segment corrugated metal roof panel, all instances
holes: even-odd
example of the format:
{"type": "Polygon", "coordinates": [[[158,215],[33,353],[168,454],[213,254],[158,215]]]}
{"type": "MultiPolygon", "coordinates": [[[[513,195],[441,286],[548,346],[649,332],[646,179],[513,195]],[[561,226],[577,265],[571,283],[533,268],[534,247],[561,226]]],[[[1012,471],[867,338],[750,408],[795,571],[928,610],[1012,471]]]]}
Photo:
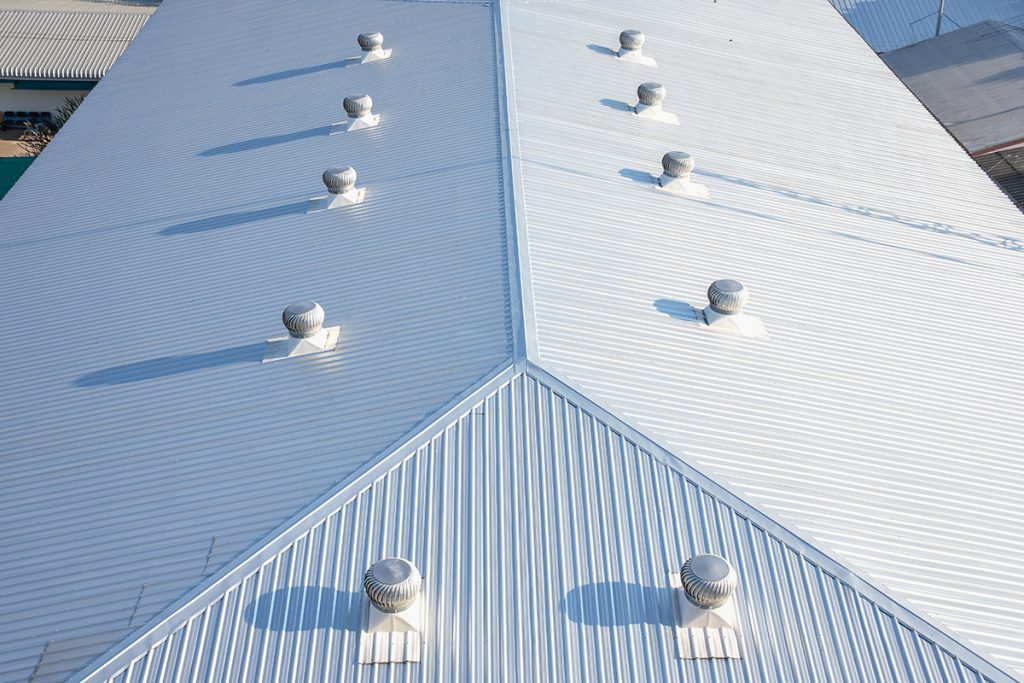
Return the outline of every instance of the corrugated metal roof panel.
{"type": "Polygon", "coordinates": [[[995,22],[984,22],[883,55],[885,62],[927,108],[971,154],[980,154],[1011,143],[1024,143],[1024,30],[995,22]]]}
{"type": "Polygon", "coordinates": [[[307,680],[395,681],[434,680],[783,681],[982,681],[988,679],[866,595],[829,560],[773,530],[771,522],[719,495],[718,489],[667,453],[651,451],[609,425],[600,414],[571,401],[562,390],[526,374],[470,398],[453,420],[426,435],[423,445],[396,453],[383,470],[346,488],[282,547],[198,602],[200,608],[178,614],[167,635],[120,653],[95,679],[119,683],[172,680],[256,681],[307,680]],[[689,555],[710,551],[727,556],[738,569],[743,658],[739,660],[685,660],[677,658],[669,577],[689,555]],[[427,624],[422,663],[370,666],[357,664],[363,572],[377,558],[395,555],[411,558],[423,572],[427,624]]]}
{"type": "MultiPolygon", "coordinates": [[[[870,46],[878,53],[901,48],[935,36],[939,0],[830,0],[870,46]]],[[[941,30],[945,33],[986,20],[992,20],[1014,24],[1024,24],[1024,8],[1018,0],[945,0],[941,30]]]]}
{"type": "Polygon", "coordinates": [[[1024,672],[1024,597],[1016,568],[1024,563],[1024,474],[1020,457],[1024,429],[1024,368],[1012,359],[1021,355],[1024,317],[1004,302],[1024,300],[1024,218],[829,6],[809,0],[750,3],[619,2],[595,0],[584,3],[515,3],[509,12],[525,223],[528,317],[534,321],[537,362],[673,451],[699,464],[748,499],[1016,672],[1024,672]],[[685,320],[692,306],[703,307],[708,284],[721,277],[737,277],[751,289],[750,312],[764,319],[769,339],[742,339],[708,333],[685,320]],[[711,189],[707,201],[673,197],[652,189],[664,153],[675,148],[696,155],[696,179],[711,189]],[[666,110],[679,114],[680,126],[660,125],[627,115],[639,83],[650,79],[667,85],[666,110]],[[658,60],[657,70],[616,62],[605,53],[626,26],[647,32],[646,54],[658,60]]]}
{"type": "Polygon", "coordinates": [[[149,15],[141,13],[0,10],[0,79],[99,80],[117,59],[147,21],[149,15]]]}
{"type": "Polygon", "coordinates": [[[978,157],[976,161],[1017,205],[1024,211],[1024,149],[1015,149],[1010,151],[992,153],[978,157]]]}
{"type": "Polygon", "coordinates": [[[17,343],[0,357],[0,441],[3,445],[0,545],[0,680],[61,680],[245,550],[508,359],[511,349],[492,9],[470,4],[176,0],[164,3],[131,53],[131,67],[112,71],[0,206],[0,296],[20,312],[0,321],[6,339],[37,339],[30,348],[17,343]],[[261,366],[264,339],[281,334],[280,312],[287,303],[314,296],[342,331],[340,351],[261,366]],[[337,163],[353,163],[367,192],[366,202],[354,209],[306,215],[306,198],[323,193],[320,172],[337,163]],[[364,135],[327,136],[328,124],[343,118],[342,97],[362,90],[371,94],[383,123],[364,135]],[[351,69],[345,58],[359,52],[354,37],[368,26],[383,31],[397,51],[390,61],[351,69]],[[20,315],[44,317],[44,338],[20,315]],[[451,61],[449,50],[488,58],[451,61]]]}

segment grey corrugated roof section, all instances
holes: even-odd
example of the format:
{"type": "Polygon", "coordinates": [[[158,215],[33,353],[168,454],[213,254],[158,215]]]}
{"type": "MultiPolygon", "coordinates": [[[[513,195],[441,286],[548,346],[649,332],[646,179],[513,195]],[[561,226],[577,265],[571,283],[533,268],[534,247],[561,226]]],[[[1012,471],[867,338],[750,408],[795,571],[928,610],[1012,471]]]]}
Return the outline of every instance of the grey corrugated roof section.
{"type": "Polygon", "coordinates": [[[601,409],[572,400],[572,391],[548,376],[508,371],[485,383],[444,420],[349,484],[284,536],[231,573],[81,681],[152,683],[169,680],[263,681],[532,680],[821,682],[826,680],[979,682],[991,680],[920,631],[901,608],[879,603],[847,571],[731,497],[670,454],[618,431],[601,409]],[[727,557],[738,569],[743,658],[739,660],[688,660],[677,657],[670,577],[688,556],[711,551],[727,557]],[[421,663],[401,666],[365,666],[358,663],[363,571],[377,558],[396,555],[412,559],[425,575],[426,643],[421,663]]]}
{"type": "Polygon", "coordinates": [[[1024,29],[996,22],[986,21],[883,55],[884,61],[926,107],[972,155],[988,153],[1007,146],[1024,145],[1024,29]]]}
{"type": "MultiPolygon", "coordinates": [[[[814,627],[794,617],[779,634],[794,645],[778,659],[799,672],[856,671],[857,663],[825,664],[852,651],[919,678],[958,674],[962,661],[1005,680],[996,667],[1019,664],[1020,487],[1012,419],[1020,391],[1013,366],[998,363],[1022,322],[1011,312],[980,327],[958,324],[935,312],[970,310],[982,275],[1006,292],[1019,292],[1020,217],[827,4],[800,0],[754,3],[501,2],[497,4],[313,0],[301,3],[168,0],[124,62],[98,89],[0,208],[6,231],[0,292],[13,300],[41,301],[75,341],[74,350],[0,355],[0,439],[18,456],[5,462],[2,541],[15,559],[1,569],[2,675],[60,681],[129,632],[147,647],[182,624],[165,607],[266,560],[266,539],[299,536],[309,501],[338,490],[427,424],[440,425],[458,396],[500,367],[538,362],[566,381],[542,380],[565,395],[575,385],[675,453],[702,464],[824,550],[839,549],[834,575],[881,607],[820,602],[835,642],[808,649],[796,635],[814,627]],[[316,296],[343,330],[338,351],[263,367],[257,361],[284,303],[316,296]],[[693,307],[712,278],[738,271],[755,285],[752,306],[768,323],[770,337],[750,344],[693,327],[693,307]],[[663,129],[627,116],[625,101],[651,74],[608,58],[617,32],[630,25],[644,27],[682,125],[663,129]],[[664,151],[686,145],[713,194],[707,202],[670,198],[653,191],[651,173],[664,151]],[[304,214],[324,166],[356,165],[368,200],[352,210],[304,214]],[[383,123],[365,135],[327,136],[345,94],[371,93],[383,123]],[[354,66],[355,33],[377,29],[397,52],[386,62],[354,66]],[[920,618],[856,577],[865,574],[896,599],[911,593],[920,618]],[[947,636],[927,624],[937,613],[956,626],[947,636]],[[889,609],[914,629],[879,624],[889,609]],[[200,117],[204,125],[181,131],[182,112],[200,117]],[[139,623],[166,624],[152,642],[139,623]],[[142,134],[125,136],[125,118],[142,134]]],[[[568,615],[526,603],[501,618],[551,629],[575,627],[568,615]]],[[[620,543],[594,538],[593,550],[623,563],[620,543]]],[[[24,319],[7,315],[0,323],[12,339],[24,334],[24,319]]],[[[744,506],[707,481],[703,485],[734,510],[744,506]]],[[[441,529],[430,541],[469,551],[441,529]]],[[[797,537],[773,525],[765,531],[795,547],[797,537]]],[[[602,632],[602,658],[622,635],[602,632]]],[[[792,600],[824,600],[816,584],[792,600]]],[[[660,450],[632,431],[629,438],[654,456],[660,450]]],[[[710,516],[693,535],[725,528],[710,516]]],[[[622,490],[645,486],[629,469],[622,490]]],[[[629,592],[611,602],[628,610],[629,592]]]]}
{"type": "Polygon", "coordinates": [[[113,64],[147,21],[148,15],[141,13],[10,10],[0,10],[0,79],[99,80],[113,64]]]}
{"type": "MultiPolygon", "coordinates": [[[[927,39],[935,37],[940,0],[829,0],[876,52],[885,52],[902,48],[927,39]]],[[[1024,8],[1018,0],[945,0],[941,33],[945,33],[987,20],[1024,25],[1024,8]]]]}
{"type": "Polygon", "coordinates": [[[1024,209],[1024,148],[982,155],[976,158],[978,164],[1023,211],[1024,209]]]}

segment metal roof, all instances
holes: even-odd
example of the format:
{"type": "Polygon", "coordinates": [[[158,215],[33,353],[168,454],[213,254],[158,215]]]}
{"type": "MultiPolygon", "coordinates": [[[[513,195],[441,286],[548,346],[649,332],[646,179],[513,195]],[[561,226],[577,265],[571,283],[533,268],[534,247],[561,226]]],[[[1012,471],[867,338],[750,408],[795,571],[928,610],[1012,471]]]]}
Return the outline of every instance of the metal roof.
{"type": "MultiPolygon", "coordinates": [[[[884,52],[901,48],[931,38],[935,37],[940,0],[829,0],[876,52],[884,52]]],[[[1024,24],[1024,9],[1019,0],[944,0],[941,32],[945,33],[987,20],[991,20],[1019,25],[1024,24]]]]}
{"type": "Polygon", "coordinates": [[[827,4],[808,0],[749,3],[656,2],[629,4],[598,0],[585,3],[511,3],[507,17],[518,129],[527,312],[532,357],[544,367],[865,575],[1024,676],[1024,597],[1017,568],[1024,563],[1024,468],[1020,456],[1024,431],[1024,366],[1011,360],[1024,350],[1024,314],[995,302],[1024,301],[1024,217],[827,4]],[[767,340],[724,337],[693,326],[692,307],[704,307],[708,285],[718,278],[737,278],[751,291],[747,309],[767,326],[767,340]],[[652,189],[664,152],[682,149],[696,158],[695,178],[711,190],[708,200],[678,198],[652,189]],[[653,79],[667,86],[665,109],[679,115],[679,127],[627,115],[639,83],[653,79]],[[656,70],[620,63],[600,52],[626,26],[646,31],[645,53],[659,61],[656,70]]]}
{"type": "Polygon", "coordinates": [[[99,80],[114,63],[147,21],[149,15],[137,12],[103,12],[0,10],[0,79],[99,80]]]}
{"type": "MultiPolygon", "coordinates": [[[[90,662],[104,671],[140,654],[187,622],[200,629],[222,589],[247,576],[306,531],[302,526],[406,456],[410,439],[458,421],[458,403],[487,376],[502,382],[526,365],[560,396],[582,389],[580,419],[613,423],[653,456],[697,463],[781,520],[780,526],[679,463],[657,472],[676,485],[676,510],[702,501],[690,479],[736,514],[712,504],[647,567],[619,565],[621,580],[648,587],[701,534],[738,534],[735,549],[751,579],[790,609],[785,628],[749,613],[758,649],[740,663],[688,666],[666,659],[622,659],[706,680],[735,676],[812,680],[873,671],[893,680],[970,676],[964,665],[1005,681],[997,666],[1019,667],[1021,612],[1013,575],[1022,558],[1021,470],[1010,451],[1019,440],[1020,372],[1002,359],[1023,325],[1013,311],[974,321],[977,292],[1020,293],[1021,217],[830,7],[818,0],[757,4],[616,1],[460,3],[311,0],[307,2],[167,0],[137,42],[1,204],[4,300],[34,302],[57,327],[46,343],[22,345],[0,358],[0,442],[8,445],[0,503],[0,545],[15,559],[0,566],[0,679],[64,680],[90,662]],[[712,279],[736,275],[749,285],[768,340],[728,339],[686,326],[687,313],[712,279]],[[261,366],[262,340],[278,334],[281,307],[314,296],[342,329],[339,351],[261,366]],[[692,151],[713,196],[700,201],[664,196],[649,186],[663,152],[692,151]],[[305,214],[325,166],[352,163],[368,200],[351,209],[305,214]],[[662,79],[682,126],[659,128],[622,111],[638,82],[662,79]],[[383,123],[362,135],[328,136],[345,94],[370,93],[383,123]],[[626,26],[645,29],[657,71],[610,60],[607,48],[626,26]],[[356,67],[355,34],[380,29],[394,58],[356,67]],[[812,629],[822,650],[802,647],[812,629]]],[[[555,674],[599,667],[624,676],[608,652],[664,653],[656,621],[601,632],[599,643],[552,604],[506,596],[498,632],[518,642],[507,667],[534,662],[555,674]],[[530,633],[562,631],[569,650],[531,650],[530,633]]],[[[656,537],[677,518],[656,506],[592,539],[570,539],[572,527],[546,523],[517,482],[473,469],[470,483],[512,486],[528,552],[542,552],[556,536],[609,562],[640,562],[612,535],[619,530],[656,537]]],[[[467,637],[482,617],[475,603],[455,602],[442,619],[463,634],[432,668],[397,674],[443,678],[456,666],[485,666],[501,643],[467,637]]],[[[425,557],[474,559],[473,532],[452,517],[422,540],[425,557]]],[[[652,466],[615,473],[580,468],[580,487],[607,480],[638,501],[652,466]]],[[[238,630],[258,638],[262,672],[271,679],[293,640],[248,629],[242,612],[238,630]]],[[[543,479],[547,461],[513,441],[522,457],[497,461],[539,468],[528,482],[548,505],[564,482],[543,479]]],[[[398,530],[384,527],[370,546],[345,550],[346,581],[398,530]]],[[[556,439],[565,432],[539,412],[517,424],[521,435],[556,439]]],[[[383,479],[398,497],[464,481],[383,479]]],[[[547,393],[518,378],[503,406],[547,393]]],[[[11,313],[0,324],[10,340],[36,329],[11,313]]],[[[186,673],[238,655],[235,639],[186,673]]],[[[300,640],[299,649],[352,638],[334,632],[300,640]]],[[[189,630],[188,637],[225,644],[216,633],[189,630]]],[[[593,516],[585,501],[569,500],[565,509],[593,516]]],[[[610,604],[630,610],[629,588],[610,604]]]]}
{"type": "Polygon", "coordinates": [[[1024,144],[1024,29],[996,22],[983,22],[883,55],[885,62],[928,109],[971,154],[984,154],[1004,147],[1024,144]]]}
{"type": "Polygon", "coordinates": [[[782,681],[982,681],[987,679],[906,621],[906,614],[878,602],[835,564],[791,537],[667,453],[637,442],[608,423],[599,408],[580,405],[560,383],[529,374],[501,374],[473,395],[448,418],[350,484],[287,533],[136,640],[85,680],[118,683],[176,680],[260,681],[303,680],[389,681],[430,680],[782,681]],[[738,567],[742,660],[688,660],[677,658],[669,578],[689,555],[718,552],[738,567]],[[377,558],[395,555],[411,558],[425,575],[426,643],[420,664],[367,667],[358,663],[363,571],[377,558]]]}
{"type": "MultiPolygon", "coordinates": [[[[495,64],[493,57],[455,62],[434,48],[441,33],[451,50],[493,56],[492,10],[478,6],[356,2],[341,13],[334,2],[253,4],[167,1],[130,53],[129,66],[102,80],[55,141],[0,204],[0,294],[5,302],[38,303],[48,322],[47,341],[0,356],[0,443],[4,444],[0,536],[0,681],[60,681],[376,456],[506,360],[511,350],[495,64]],[[261,366],[265,339],[282,334],[281,309],[308,296],[325,306],[328,324],[342,324],[341,351],[261,366]],[[354,209],[306,215],[307,198],[324,193],[321,171],[340,162],[355,165],[368,198],[354,209]],[[364,68],[349,68],[343,59],[359,52],[354,36],[370,24],[418,59],[398,59],[364,68]],[[365,135],[328,136],[330,122],[344,119],[342,97],[353,92],[371,93],[382,124],[365,135]],[[190,50],[181,50],[183,26],[188,26],[190,50]]],[[[17,313],[0,322],[4,337],[23,340],[28,329],[17,313]]]]}

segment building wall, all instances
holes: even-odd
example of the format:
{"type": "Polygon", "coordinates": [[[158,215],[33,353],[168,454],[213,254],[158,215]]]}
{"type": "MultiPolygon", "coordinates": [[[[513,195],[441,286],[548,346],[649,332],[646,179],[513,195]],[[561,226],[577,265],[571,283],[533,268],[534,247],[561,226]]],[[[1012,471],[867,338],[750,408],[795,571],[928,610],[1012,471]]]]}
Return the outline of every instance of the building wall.
{"type": "Polygon", "coordinates": [[[88,89],[60,90],[15,88],[12,83],[0,83],[0,111],[48,111],[52,113],[67,97],[81,96],[87,93],[88,89]]]}

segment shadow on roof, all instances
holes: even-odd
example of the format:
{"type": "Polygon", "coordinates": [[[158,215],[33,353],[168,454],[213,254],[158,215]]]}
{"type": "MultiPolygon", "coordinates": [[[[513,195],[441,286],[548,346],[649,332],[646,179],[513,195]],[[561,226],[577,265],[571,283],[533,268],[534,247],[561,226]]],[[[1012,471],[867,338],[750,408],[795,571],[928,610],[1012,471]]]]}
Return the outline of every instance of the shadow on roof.
{"type": "Polygon", "coordinates": [[[75,381],[75,385],[82,387],[125,384],[154,379],[240,363],[260,363],[264,352],[265,343],[259,343],[195,354],[176,356],[166,356],[112,367],[86,374],[75,381]]]}
{"type": "Polygon", "coordinates": [[[313,137],[326,136],[331,132],[330,125],[284,134],[250,139],[208,149],[198,153],[198,156],[208,157],[248,151],[313,137]]]}
{"type": "Polygon", "coordinates": [[[673,626],[672,602],[671,587],[646,586],[620,581],[584,584],[568,592],[560,602],[560,608],[573,622],[593,626],[619,626],[646,624],[673,626]]]}
{"type": "Polygon", "coordinates": [[[600,104],[615,110],[627,112],[633,111],[633,107],[626,102],[607,98],[600,99],[600,104]]]}
{"type": "Polygon", "coordinates": [[[308,200],[262,209],[224,214],[194,220],[170,226],[161,230],[160,235],[171,235],[192,234],[224,228],[295,214],[304,213],[308,207],[308,200]]]}
{"type": "Polygon", "coordinates": [[[599,54],[610,56],[614,56],[617,54],[616,51],[604,46],[596,44],[588,44],[586,47],[590,50],[599,54]]]}
{"type": "Polygon", "coordinates": [[[695,308],[691,305],[685,302],[665,298],[661,298],[654,301],[654,308],[660,312],[672,318],[688,322],[698,322],[698,314],[695,308]]]}
{"type": "Polygon", "coordinates": [[[293,69],[267,74],[236,82],[234,86],[245,86],[271,82],[310,74],[332,69],[337,69],[344,68],[351,64],[359,63],[359,57],[352,57],[338,61],[312,66],[293,69]]]}
{"type": "Polygon", "coordinates": [[[295,586],[290,588],[282,588],[260,595],[247,605],[244,611],[245,621],[259,629],[274,631],[310,631],[329,628],[355,631],[360,629],[362,594],[315,586],[295,586]],[[303,606],[313,606],[313,609],[299,609],[303,606]]]}

